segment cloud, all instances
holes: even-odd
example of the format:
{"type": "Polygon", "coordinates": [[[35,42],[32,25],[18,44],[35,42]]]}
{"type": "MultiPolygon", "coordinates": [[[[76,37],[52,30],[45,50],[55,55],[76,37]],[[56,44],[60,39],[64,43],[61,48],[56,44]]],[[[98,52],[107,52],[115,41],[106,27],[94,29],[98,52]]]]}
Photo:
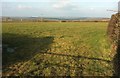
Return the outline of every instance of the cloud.
{"type": "Polygon", "coordinates": [[[53,8],[57,9],[61,10],[59,9],[64,10],[73,10],[77,8],[77,6],[73,4],[72,3],[70,0],[59,0],[59,1],[54,4],[53,3],[53,8]]]}
{"type": "Polygon", "coordinates": [[[94,9],[95,8],[91,8],[89,9],[93,11],[94,9]]]}
{"type": "Polygon", "coordinates": [[[18,4],[17,9],[31,9],[32,7],[31,6],[23,5],[19,5],[18,4]]]}

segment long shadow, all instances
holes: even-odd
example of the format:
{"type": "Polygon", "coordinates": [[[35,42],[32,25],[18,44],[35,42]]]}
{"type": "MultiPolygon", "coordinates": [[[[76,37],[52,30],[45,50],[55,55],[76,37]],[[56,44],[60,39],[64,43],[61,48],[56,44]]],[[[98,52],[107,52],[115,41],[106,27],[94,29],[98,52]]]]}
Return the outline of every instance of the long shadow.
{"type": "Polygon", "coordinates": [[[53,42],[54,37],[52,36],[42,37],[34,38],[30,36],[26,35],[11,34],[7,33],[3,33],[2,36],[3,34],[2,41],[3,47],[2,58],[3,62],[2,60],[3,69],[9,66],[10,65],[14,64],[18,62],[23,61],[23,62],[28,60],[35,56],[37,54],[41,52],[48,52],[46,51],[50,49],[50,44],[54,43],[53,42]]]}
{"type": "MultiPolygon", "coordinates": [[[[100,61],[108,63],[112,63],[112,61],[98,58],[87,57],[83,56],[77,56],[64,54],[60,54],[49,52],[46,53],[42,52],[40,53],[42,54],[56,56],[65,57],[70,58],[68,57],[72,58],[73,61],[74,59],[75,64],[74,62],[75,66],[71,66],[68,64],[62,64],[59,62],[60,63],[55,63],[47,61],[43,61],[44,59],[41,61],[40,60],[41,64],[45,65],[42,67],[42,65],[38,64],[37,63],[39,62],[34,60],[35,59],[31,60],[36,64],[38,65],[38,67],[39,69],[37,70],[42,70],[46,69],[50,67],[51,67],[51,76],[59,76],[59,74],[55,71],[59,70],[59,66],[60,67],[65,68],[67,70],[65,76],[70,76],[71,70],[74,70],[75,72],[75,76],[84,76],[83,71],[84,73],[84,69],[85,69],[83,65],[84,65],[84,61],[82,62],[80,62],[81,59],[85,59],[89,60],[100,61]],[[58,67],[58,69],[54,68],[55,67],[53,66],[58,67]]],[[[32,70],[26,74],[29,74],[29,76],[31,72],[31,76],[33,72],[34,72],[36,71],[32,70]]],[[[43,71],[41,71],[41,73],[39,75],[45,76],[44,75],[43,71]]]]}
{"type": "Polygon", "coordinates": [[[51,76],[56,76],[58,75],[59,77],[59,73],[56,72],[60,69],[56,69],[56,67],[61,67],[66,69],[65,75],[68,76],[70,76],[71,72],[71,70],[74,70],[75,72],[75,76],[83,76],[84,68],[83,63],[79,61],[82,59],[86,59],[91,60],[101,61],[109,63],[111,63],[111,61],[109,60],[107,60],[99,58],[95,58],[83,56],[79,56],[63,54],[59,54],[50,52],[46,52],[50,49],[50,44],[54,43],[53,42],[54,37],[50,36],[37,38],[33,38],[29,36],[25,35],[10,34],[6,33],[7,34],[3,34],[3,67],[5,68],[9,66],[10,64],[14,64],[21,61],[26,61],[30,59],[32,59],[31,61],[35,64],[37,68],[33,70],[29,70],[31,71],[25,73],[21,73],[21,75],[34,75],[33,73],[37,71],[39,72],[39,76],[44,76],[44,69],[46,69],[50,67],[51,69],[51,76]],[[52,62],[50,62],[46,60],[44,60],[44,55],[44,54],[47,55],[48,53],[48,55],[64,57],[70,58],[68,57],[72,58],[73,61],[74,59],[75,65],[76,66],[71,66],[68,64],[63,64],[60,62],[55,63],[51,61],[52,62]],[[40,58],[36,59],[36,58],[34,59],[33,57],[38,54],[42,54],[41,55],[43,54],[43,56],[40,58]]]}
{"type": "MultiPolygon", "coordinates": [[[[50,53],[49,52],[44,54],[49,54],[53,55],[62,56],[71,57],[81,59],[82,57],[82,59],[95,60],[101,61],[109,63],[113,62],[112,61],[99,58],[88,57],[84,56],[79,56],[81,55],[77,56],[64,54],[51,53],[50,53]]],[[[40,53],[45,53],[43,52],[42,52],[40,53]]]]}

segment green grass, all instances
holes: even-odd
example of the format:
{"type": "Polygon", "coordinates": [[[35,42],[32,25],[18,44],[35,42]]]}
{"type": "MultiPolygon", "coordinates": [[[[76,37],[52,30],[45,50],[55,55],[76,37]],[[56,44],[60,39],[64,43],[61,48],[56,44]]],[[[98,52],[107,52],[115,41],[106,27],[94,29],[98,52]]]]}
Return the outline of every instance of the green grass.
{"type": "Polygon", "coordinates": [[[113,73],[112,63],[108,61],[111,61],[113,57],[113,53],[110,50],[110,43],[108,42],[106,32],[108,23],[106,22],[68,22],[64,23],[54,22],[46,22],[42,23],[38,22],[25,22],[21,23],[19,22],[16,22],[12,23],[3,23],[3,45],[7,45],[7,48],[11,48],[15,50],[13,53],[7,52],[6,48],[4,49],[3,58],[3,74],[6,75],[41,75],[50,76],[54,75],[65,76],[77,76],[81,75],[88,76],[90,75],[95,76],[101,76],[99,75],[107,76],[111,76],[113,73]]]}

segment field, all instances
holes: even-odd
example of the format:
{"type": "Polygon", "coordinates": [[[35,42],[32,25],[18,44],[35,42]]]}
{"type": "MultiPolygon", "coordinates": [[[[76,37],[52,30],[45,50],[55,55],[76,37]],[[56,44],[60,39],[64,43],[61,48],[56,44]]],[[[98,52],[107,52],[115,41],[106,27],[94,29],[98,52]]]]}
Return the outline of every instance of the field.
{"type": "Polygon", "coordinates": [[[10,22],[7,23],[3,23],[2,27],[3,31],[3,75],[13,75],[38,76],[111,76],[114,72],[112,64],[112,60],[114,55],[110,49],[110,44],[107,38],[106,32],[107,30],[108,23],[106,22],[61,22],[63,23],[55,22],[10,22]]]}

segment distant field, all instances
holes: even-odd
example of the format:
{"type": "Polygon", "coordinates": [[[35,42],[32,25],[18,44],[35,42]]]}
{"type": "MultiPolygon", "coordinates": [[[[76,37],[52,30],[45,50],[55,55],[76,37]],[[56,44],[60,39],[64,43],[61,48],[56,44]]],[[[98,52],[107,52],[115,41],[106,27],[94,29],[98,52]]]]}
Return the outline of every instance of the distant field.
{"type": "Polygon", "coordinates": [[[106,32],[108,23],[106,22],[65,22],[61,23],[57,22],[46,22],[48,23],[42,22],[22,22],[24,23],[17,22],[19,23],[16,22],[12,23],[3,23],[3,71],[3,75],[27,75],[32,76],[36,75],[37,76],[41,75],[50,76],[56,75],[63,76],[67,75],[68,76],[90,76],[88,75],[95,76],[99,76],[101,75],[106,76],[110,76],[113,74],[113,70],[111,61],[114,55],[110,50],[110,44],[107,39],[106,32]]]}

